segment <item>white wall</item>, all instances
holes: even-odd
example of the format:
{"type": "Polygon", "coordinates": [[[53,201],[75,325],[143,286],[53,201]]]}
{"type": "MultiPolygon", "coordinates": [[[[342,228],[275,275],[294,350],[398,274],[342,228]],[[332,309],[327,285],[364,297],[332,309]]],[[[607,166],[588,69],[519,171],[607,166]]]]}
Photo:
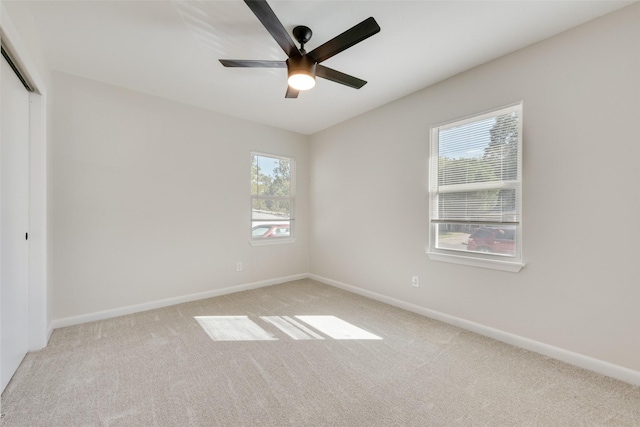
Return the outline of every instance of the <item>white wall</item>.
{"type": "Polygon", "coordinates": [[[640,154],[640,4],[636,4],[585,25],[479,67],[315,135],[311,139],[311,221],[310,272],[318,276],[600,360],[640,372],[640,232],[639,165],[640,154]],[[508,104],[524,100],[524,256],[527,266],[517,274],[430,261],[425,254],[428,234],[427,170],[429,126],[508,104]],[[411,275],[420,275],[421,288],[411,287],[411,275]]]}
{"type": "Polygon", "coordinates": [[[204,110],[61,73],[55,71],[53,179],[54,281],[54,319],[62,319],[304,273],[308,270],[308,137],[235,119],[204,110]],[[250,154],[252,150],[296,157],[298,179],[297,240],[294,244],[253,247],[249,246],[250,212],[250,154]],[[244,272],[235,272],[238,260],[244,264],[244,272]]]}

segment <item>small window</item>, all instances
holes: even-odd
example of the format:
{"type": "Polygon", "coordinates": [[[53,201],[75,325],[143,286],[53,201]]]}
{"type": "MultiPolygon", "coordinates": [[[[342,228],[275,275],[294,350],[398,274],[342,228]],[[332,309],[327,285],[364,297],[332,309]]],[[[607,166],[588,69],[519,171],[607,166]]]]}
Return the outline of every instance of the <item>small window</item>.
{"type": "Polygon", "coordinates": [[[251,238],[250,242],[254,245],[280,243],[289,243],[294,241],[295,169],[295,160],[291,158],[257,153],[253,152],[251,156],[251,238]]]}
{"type": "Polygon", "coordinates": [[[522,103],[461,120],[432,127],[430,147],[430,219],[429,256],[433,259],[490,268],[518,271],[522,266],[522,241],[521,212],[522,190],[522,103]]]}

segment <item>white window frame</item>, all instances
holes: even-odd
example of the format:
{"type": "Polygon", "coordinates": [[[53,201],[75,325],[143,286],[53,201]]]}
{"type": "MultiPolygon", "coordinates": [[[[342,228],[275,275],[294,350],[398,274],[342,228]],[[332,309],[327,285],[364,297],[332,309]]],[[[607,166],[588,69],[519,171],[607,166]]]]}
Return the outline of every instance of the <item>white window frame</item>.
{"type": "Polygon", "coordinates": [[[249,236],[249,244],[252,246],[263,246],[281,244],[290,244],[296,242],[295,231],[295,222],[296,166],[295,158],[287,156],[255,151],[250,152],[250,168],[249,191],[250,195],[249,208],[250,217],[249,236]],[[266,157],[279,160],[285,160],[289,161],[290,167],[290,193],[288,197],[276,196],[254,195],[251,184],[252,178],[252,172],[251,168],[253,164],[253,156],[266,157]],[[287,221],[289,222],[289,236],[283,237],[253,238],[252,231],[254,221],[253,216],[253,201],[258,199],[267,200],[288,200],[290,204],[290,217],[287,221]]]}
{"type": "MultiPolygon", "coordinates": [[[[522,122],[523,102],[513,104],[467,117],[431,126],[430,139],[429,178],[429,241],[427,254],[431,260],[484,268],[514,272],[518,272],[524,267],[522,245],[522,151],[523,145],[522,122]],[[452,250],[436,247],[437,242],[438,224],[448,221],[436,219],[438,208],[438,195],[440,190],[444,191],[451,190],[454,185],[439,187],[438,179],[439,157],[439,139],[440,131],[513,112],[518,112],[518,145],[517,168],[517,180],[481,183],[473,185],[474,189],[516,188],[516,208],[519,213],[519,220],[515,222],[502,223],[511,226],[515,225],[515,255],[507,257],[489,253],[467,252],[460,250],[452,250]]],[[[468,224],[475,224],[472,220],[468,224]]],[[[478,225],[484,223],[479,220],[478,225]]],[[[497,221],[496,225],[502,224],[497,221]]],[[[472,186],[467,186],[468,190],[472,186]]]]}

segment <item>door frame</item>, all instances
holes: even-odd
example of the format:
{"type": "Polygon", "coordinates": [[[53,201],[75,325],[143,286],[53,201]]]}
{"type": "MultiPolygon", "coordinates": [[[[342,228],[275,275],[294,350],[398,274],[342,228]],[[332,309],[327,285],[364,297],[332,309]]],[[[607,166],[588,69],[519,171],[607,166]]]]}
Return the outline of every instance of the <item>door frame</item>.
{"type": "Polygon", "coordinates": [[[47,106],[48,99],[46,85],[40,74],[36,65],[3,4],[0,1],[0,38],[4,46],[11,54],[13,61],[34,90],[29,95],[30,110],[29,125],[29,222],[29,328],[29,351],[39,350],[46,346],[52,331],[50,314],[51,296],[49,291],[50,275],[50,247],[51,241],[49,223],[50,202],[49,175],[50,153],[48,149],[47,106]]]}

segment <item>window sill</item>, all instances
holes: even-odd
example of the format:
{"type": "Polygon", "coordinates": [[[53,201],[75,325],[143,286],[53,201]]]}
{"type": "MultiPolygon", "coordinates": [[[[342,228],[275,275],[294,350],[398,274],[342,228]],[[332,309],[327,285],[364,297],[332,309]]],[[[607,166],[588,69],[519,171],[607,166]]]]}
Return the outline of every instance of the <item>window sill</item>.
{"type": "Polygon", "coordinates": [[[265,238],[261,240],[250,240],[249,243],[252,246],[264,246],[282,244],[291,244],[296,242],[296,238],[280,238],[265,238]]]}
{"type": "Polygon", "coordinates": [[[501,260],[485,259],[447,254],[431,252],[427,252],[427,254],[431,260],[451,263],[476,267],[497,270],[518,273],[526,264],[522,262],[500,261],[501,260]]]}

